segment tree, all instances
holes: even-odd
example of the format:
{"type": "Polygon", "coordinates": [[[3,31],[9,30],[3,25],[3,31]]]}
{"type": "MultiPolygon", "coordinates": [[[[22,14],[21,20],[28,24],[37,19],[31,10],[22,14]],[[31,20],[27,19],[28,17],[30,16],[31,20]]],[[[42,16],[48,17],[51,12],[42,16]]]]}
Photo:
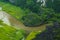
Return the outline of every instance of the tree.
{"type": "Polygon", "coordinates": [[[7,0],[0,0],[0,1],[5,2],[9,1],[7,0]]]}
{"type": "MultiPolygon", "coordinates": [[[[54,21],[51,19],[55,17],[54,16],[55,12],[51,9],[46,8],[42,8],[41,11],[41,13],[40,14],[36,13],[31,12],[33,13],[28,13],[27,15],[23,16],[21,20],[22,20],[23,24],[27,26],[38,26],[46,23],[50,23],[50,21],[54,21]]],[[[55,20],[55,19],[54,18],[54,20],[55,20]]]]}
{"type": "Polygon", "coordinates": [[[46,7],[51,8],[52,8],[53,4],[53,1],[51,0],[46,0],[46,7]]]}
{"type": "Polygon", "coordinates": [[[54,0],[53,4],[53,8],[56,12],[60,12],[60,0],[54,0]]]}
{"type": "Polygon", "coordinates": [[[14,4],[23,8],[25,6],[26,2],[26,0],[9,0],[10,2],[14,4]]]}
{"type": "Polygon", "coordinates": [[[21,7],[22,8],[29,9],[33,12],[37,13],[41,10],[40,9],[41,2],[37,2],[37,0],[9,0],[10,2],[16,5],[21,7]]]}
{"type": "Polygon", "coordinates": [[[47,0],[46,2],[46,6],[49,8],[51,8],[55,10],[55,12],[60,12],[60,0],[47,0]]]}
{"type": "Polygon", "coordinates": [[[42,21],[37,14],[28,14],[22,17],[22,21],[25,26],[30,26],[30,27],[34,26],[38,26],[38,25],[42,24],[42,21]]]}
{"type": "Polygon", "coordinates": [[[26,8],[30,9],[32,12],[38,13],[40,10],[41,2],[37,2],[37,0],[27,0],[26,3],[26,8]]]}

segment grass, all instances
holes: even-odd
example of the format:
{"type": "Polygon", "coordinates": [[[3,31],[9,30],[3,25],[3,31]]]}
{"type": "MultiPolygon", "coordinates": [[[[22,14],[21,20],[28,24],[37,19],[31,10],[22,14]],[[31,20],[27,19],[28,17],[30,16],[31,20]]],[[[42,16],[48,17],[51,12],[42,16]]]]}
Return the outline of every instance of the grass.
{"type": "Polygon", "coordinates": [[[11,15],[17,19],[20,20],[22,17],[23,16],[30,11],[26,9],[27,10],[22,10],[21,8],[11,4],[10,3],[0,2],[0,6],[2,7],[3,11],[4,11],[11,15]]]}
{"type": "Polygon", "coordinates": [[[38,32],[32,32],[27,36],[26,40],[31,40],[35,38],[38,33],[39,35],[40,31],[36,31],[38,32]],[[31,38],[31,36],[32,36],[32,37],[31,38]]]}
{"type": "MultiPolygon", "coordinates": [[[[3,9],[3,10],[12,16],[19,20],[23,17],[21,16],[23,16],[30,12],[28,9],[24,10],[19,7],[16,6],[9,3],[1,2],[0,1],[0,5],[3,9]]],[[[32,27],[32,30],[37,31],[35,30],[40,30],[45,29],[45,24],[43,29],[43,27],[39,29],[34,30],[36,29],[35,28],[33,29],[32,27]]],[[[30,28],[30,30],[31,30],[31,29],[30,28]]]]}
{"type": "Polygon", "coordinates": [[[1,21],[0,22],[0,40],[19,40],[23,38],[25,34],[25,31],[21,29],[20,29],[7,25],[1,21]]]}

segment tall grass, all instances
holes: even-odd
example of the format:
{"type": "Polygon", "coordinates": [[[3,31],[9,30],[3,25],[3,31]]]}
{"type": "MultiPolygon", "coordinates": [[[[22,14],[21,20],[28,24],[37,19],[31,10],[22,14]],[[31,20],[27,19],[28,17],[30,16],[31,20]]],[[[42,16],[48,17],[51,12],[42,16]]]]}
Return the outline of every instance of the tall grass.
{"type": "Polygon", "coordinates": [[[0,6],[2,7],[3,11],[7,12],[9,14],[18,19],[21,19],[23,15],[24,15],[30,11],[28,9],[24,10],[17,6],[10,4],[11,3],[0,2],[0,6]]]}

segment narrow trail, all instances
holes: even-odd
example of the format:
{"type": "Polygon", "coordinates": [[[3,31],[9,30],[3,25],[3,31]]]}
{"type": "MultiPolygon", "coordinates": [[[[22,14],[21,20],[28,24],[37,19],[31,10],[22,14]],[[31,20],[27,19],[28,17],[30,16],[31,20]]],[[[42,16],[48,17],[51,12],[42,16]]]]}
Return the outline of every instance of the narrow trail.
{"type": "Polygon", "coordinates": [[[26,32],[37,31],[42,31],[46,29],[46,26],[47,24],[35,27],[27,27],[23,25],[24,24],[20,22],[16,19],[7,13],[3,11],[0,12],[0,13],[4,13],[8,18],[9,22],[10,20],[11,25],[13,25],[15,27],[25,30],[26,32]]]}

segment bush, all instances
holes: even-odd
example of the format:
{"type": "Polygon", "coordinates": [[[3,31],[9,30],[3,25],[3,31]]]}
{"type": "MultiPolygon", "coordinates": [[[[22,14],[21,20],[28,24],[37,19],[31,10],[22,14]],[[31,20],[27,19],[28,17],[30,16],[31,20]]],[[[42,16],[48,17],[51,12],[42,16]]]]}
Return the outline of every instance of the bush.
{"type": "Polygon", "coordinates": [[[47,23],[50,23],[50,21],[54,21],[53,20],[55,12],[51,9],[46,8],[42,8],[41,11],[40,15],[36,13],[29,13],[26,15],[22,17],[23,23],[24,25],[29,26],[36,26],[47,23]]]}
{"type": "Polygon", "coordinates": [[[40,25],[44,22],[39,18],[41,17],[36,14],[29,14],[27,15],[26,15],[22,17],[22,21],[25,26],[35,26],[40,25]]]}
{"type": "Polygon", "coordinates": [[[54,25],[51,25],[47,26],[46,30],[41,33],[36,35],[36,37],[32,40],[60,40],[60,24],[58,22],[54,22],[54,25]]]}
{"type": "Polygon", "coordinates": [[[55,17],[56,12],[55,14],[54,10],[47,8],[42,8],[39,16],[42,16],[44,20],[47,20],[45,21],[49,23],[49,21],[53,21],[53,19],[56,20],[54,19],[55,17]]]}

